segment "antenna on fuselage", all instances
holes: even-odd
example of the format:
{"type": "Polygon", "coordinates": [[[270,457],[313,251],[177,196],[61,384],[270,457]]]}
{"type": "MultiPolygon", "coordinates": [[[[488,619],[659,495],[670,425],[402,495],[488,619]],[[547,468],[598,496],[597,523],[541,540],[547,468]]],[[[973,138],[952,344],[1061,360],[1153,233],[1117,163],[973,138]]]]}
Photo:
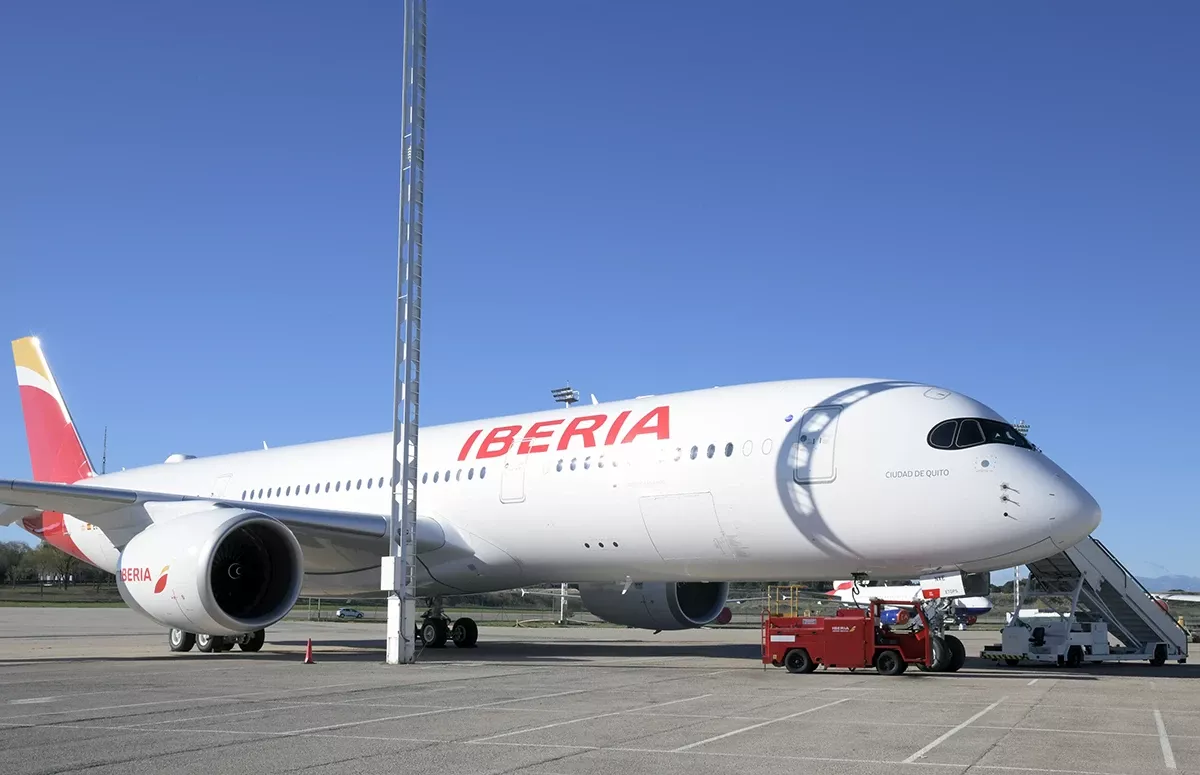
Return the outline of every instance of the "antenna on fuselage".
{"type": "Polygon", "coordinates": [[[107,425],[104,428],[102,451],[102,474],[106,473],[107,440],[107,425]]]}

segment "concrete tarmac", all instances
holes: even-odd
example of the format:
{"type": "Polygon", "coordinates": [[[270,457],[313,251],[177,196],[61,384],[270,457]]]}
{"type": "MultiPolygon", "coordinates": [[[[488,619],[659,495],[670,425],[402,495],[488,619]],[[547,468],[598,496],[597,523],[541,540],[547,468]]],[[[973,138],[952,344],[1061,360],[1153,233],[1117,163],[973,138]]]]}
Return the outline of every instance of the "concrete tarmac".
{"type": "MultiPolygon", "coordinates": [[[[520,773],[542,775],[733,773],[752,768],[793,773],[1058,773],[1062,775],[1200,773],[1200,670],[1190,665],[1100,665],[1071,670],[1045,667],[1009,668],[972,657],[958,674],[907,673],[894,679],[869,671],[828,670],[800,676],[760,665],[757,630],[704,630],[654,634],[630,629],[481,627],[479,648],[424,650],[414,666],[385,665],[381,624],[286,622],[270,630],[260,653],[171,654],[164,631],[128,609],[0,608],[0,773],[255,773],[520,773]],[[301,664],[306,639],[313,638],[316,665],[301,664]]],[[[998,633],[957,632],[973,656],[998,633]]]]}

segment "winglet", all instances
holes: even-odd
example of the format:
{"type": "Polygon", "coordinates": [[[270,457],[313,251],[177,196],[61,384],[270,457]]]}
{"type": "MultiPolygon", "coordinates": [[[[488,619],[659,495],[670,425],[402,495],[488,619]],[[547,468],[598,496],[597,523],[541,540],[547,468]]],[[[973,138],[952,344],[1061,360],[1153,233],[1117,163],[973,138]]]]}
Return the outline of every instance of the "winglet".
{"type": "Polygon", "coordinates": [[[73,483],[94,475],[94,471],[57,384],[42,351],[40,342],[35,336],[12,341],[12,346],[31,460],[33,478],[40,482],[73,483]]]}

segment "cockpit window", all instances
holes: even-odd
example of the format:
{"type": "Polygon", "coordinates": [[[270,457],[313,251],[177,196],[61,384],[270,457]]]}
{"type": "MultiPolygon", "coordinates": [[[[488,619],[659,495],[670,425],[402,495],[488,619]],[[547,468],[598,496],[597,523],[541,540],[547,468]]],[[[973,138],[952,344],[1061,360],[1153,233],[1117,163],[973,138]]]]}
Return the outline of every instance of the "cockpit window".
{"type": "Polygon", "coordinates": [[[961,420],[956,440],[956,447],[961,449],[978,445],[985,443],[985,437],[978,421],[973,419],[961,420]]]}
{"type": "Polygon", "coordinates": [[[962,418],[943,421],[930,430],[927,440],[930,446],[940,449],[966,448],[987,444],[1004,444],[1032,450],[1038,449],[1011,425],[995,420],[979,418],[962,418]]]}
{"type": "Polygon", "coordinates": [[[981,419],[980,423],[987,438],[987,443],[995,443],[1008,444],[1028,449],[1034,449],[1033,445],[1019,432],[1011,425],[993,420],[981,419]]]}
{"type": "Polygon", "coordinates": [[[956,420],[948,420],[934,427],[929,436],[928,441],[931,446],[941,449],[949,449],[953,447],[957,422],[956,420]]]}

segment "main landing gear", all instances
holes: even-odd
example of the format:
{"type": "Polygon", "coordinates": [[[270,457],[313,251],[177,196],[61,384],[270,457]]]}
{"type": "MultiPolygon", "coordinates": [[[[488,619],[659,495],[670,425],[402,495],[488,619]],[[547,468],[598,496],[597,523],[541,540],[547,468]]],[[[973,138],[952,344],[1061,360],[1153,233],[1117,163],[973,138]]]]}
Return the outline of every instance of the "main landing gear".
{"type": "Polygon", "coordinates": [[[265,630],[258,630],[254,632],[233,636],[218,636],[190,633],[177,628],[171,628],[168,637],[169,648],[173,652],[189,652],[194,646],[202,653],[216,653],[230,651],[236,644],[242,651],[251,652],[256,652],[261,649],[265,641],[265,630]]]}
{"type": "Polygon", "coordinates": [[[416,637],[422,640],[425,647],[440,648],[445,646],[448,639],[460,648],[472,648],[477,645],[478,629],[474,620],[466,617],[453,621],[445,614],[441,601],[435,598],[430,607],[423,615],[421,623],[417,626],[416,637]]]}
{"type": "Polygon", "coordinates": [[[964,646],[958,638],[952,635],[933,635],[932,645],[933,653],[933,665],[929,667],[920,664],[916,665],[919,670],[934,672],[956,672],[964,666],[966,658],[966,651],[964,646]]]}

